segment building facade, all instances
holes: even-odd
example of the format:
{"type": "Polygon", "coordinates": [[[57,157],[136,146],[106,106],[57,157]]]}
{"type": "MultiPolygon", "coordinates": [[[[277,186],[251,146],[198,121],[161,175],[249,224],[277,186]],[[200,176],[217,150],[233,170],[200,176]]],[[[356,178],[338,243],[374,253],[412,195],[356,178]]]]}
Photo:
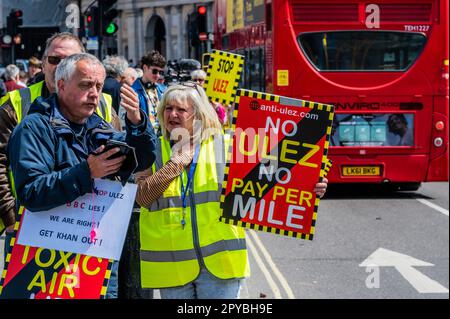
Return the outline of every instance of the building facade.
{"type": "Polygon", "coordinates": [[[213,0],[194,1],[188,0],[159,0],[154,1],[144,0],[118,0],[117,5],[119,12],[119,19],[118,23],[120,27],[117,36],[118,54],[126,57],[134,63],[138,63],[141,57],[147,52],[154,49],[160,51],[166,58],[166,60],[172,60],[184,58],[191,58],[200,59],[201,53],[209,50],[212,44],[211,40],[203,41],[199,47],[193,47],[190,42],[188,30],[188,18],[191,13],[195,11],[198,5],[204,5],[207,9],[207,29],[212,35],[213,27],[213,0]]]}

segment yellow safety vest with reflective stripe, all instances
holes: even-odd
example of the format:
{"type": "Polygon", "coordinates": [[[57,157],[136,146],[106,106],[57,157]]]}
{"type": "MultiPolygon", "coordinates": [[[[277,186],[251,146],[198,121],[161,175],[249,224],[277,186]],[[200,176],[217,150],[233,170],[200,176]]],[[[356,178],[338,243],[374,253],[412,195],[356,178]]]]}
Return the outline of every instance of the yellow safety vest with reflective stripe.
{"type": "Polygon", "coordinates": [[[1,218],[0,221],[0,236],[6,228],[1,218]]]}
{"type": "MultiPolygon", "coordinates": [[[[10,92],[1,99],[2,104],[9,98],[14,109],[17,117],[18,123],[20,123],[23,118],[28,112],[31,105],[37,97],[42,96],[42,89],[45,81],[41,81],[28,87],[15,90],[10,92]]],[[[100,102],[96,110],[97,114],[101,116],[103,119],[109,123],[112,119],[112,115],[111,111],[112,105],[112,97],[108,94],[102,93],[100,98],[100,102]]]]}
{"type": "MultiPolygon", "coordinates": [[[[173,180],[162,196],[147,208],[142,207],[140,213],[140,233],[141,249],[140,253],[141,263],[141,283],[143,288],[161,288],[181,286],[193,281],[199,276],[201,263],[213,275],[221,279],[242,278],[248,276],[250,272],[243,228],[219,222],[220,212],[220,198],[225,166],[225,148],[223,135],[203,141],[199,154],[198,162],[188,196],[185,220],[186,224],[183,230],[182,223],[181,176],[173,180]]],[[[170,159],[171,149],[169,141],[161,136],[157,148],[157,158],[152,168],[153,172],[157,171],[170,159]]],[[[183,174],[184,184],[188,180],[185,170],[183,174]]]]}
{"type": "MultiPolygon", "coordinates": [[[[18,124],[26,116],[34,100],[42,95],[42,91],[45,81],[42,81],[27,87],[8,92],[0,101],[0,105],[10,99],[12,105],[15,111],[17,118],[18,124]]],[[[109,123],[112,119],[112,115],[111,111],[112,105],[112,97],[108,94],[102,93],[99,105],[96,110],[97,114],[109,123]]],[[[12,190],[13,196],[16,197],[13,175],[10,169],[9,174],[12,190]]]]}

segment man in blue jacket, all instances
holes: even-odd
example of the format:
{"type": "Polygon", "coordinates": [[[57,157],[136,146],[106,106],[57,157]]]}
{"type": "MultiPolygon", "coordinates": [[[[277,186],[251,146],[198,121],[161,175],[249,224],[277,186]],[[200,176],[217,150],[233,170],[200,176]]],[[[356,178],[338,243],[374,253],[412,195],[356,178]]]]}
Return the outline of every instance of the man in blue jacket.
{"type": "MultiPolygon", "coordinates": [[[[92,179],[105,177],[120,172],[125,157],[121,156],[113,159],[108,158],[118,152],[118,147],[102,153],[106,141],[110,139],[122,141],[135,148],[138,161],[137,171],[147,169],[155,160],[155,135],[151,125],[144,113],[140,110],[138,97],[131,87],[124,85],[121,91],[121,105],[126,111],[126,132],[118,132],[94,112],[98,104],[105,77],[105,69],[99,60],[93,55],[82,53],[65,58],[57,67],[55,78],[57,93],[44,100],[40,97],[31,105],[29,114],[15,129],[8,144],[8,151],[19,204],[31,211],[39,211],[48,210],[74,200],[80,196],[93,191],[92,179]]],[[[115,297],[118,291],[112,291],[108,297],[115,297]]],[[[117,286],[117,281],[109,284],[117,286]]]]}

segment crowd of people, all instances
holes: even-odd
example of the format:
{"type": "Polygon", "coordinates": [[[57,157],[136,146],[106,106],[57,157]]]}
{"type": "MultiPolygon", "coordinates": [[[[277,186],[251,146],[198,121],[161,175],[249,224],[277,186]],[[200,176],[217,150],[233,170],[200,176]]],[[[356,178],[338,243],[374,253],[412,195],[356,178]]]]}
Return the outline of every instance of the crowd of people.
{"type": "Polygon", "coordinates": [[[6,66],[5,70],[0,76],[0,98],[6,95],[7,92],[13,91],[17,89],[23,88],[27,86],[32,84],[42,76],[42,62],[38,59],[32,55],[28,61],[28,67],[27,71],[21,70],[18,66],[14,64],[10,64],[6,66]]]}
{"type": "MultiPolygon", "coordinates": [[[[232,107],[209,102],[203,86],[206,75],[202,70],[193,71],[190,81],[169,85],[164,82],[165,57],[156,51],[150,51],[141,58],[138,69],[130,67],[125,57],[109,56],[102,61],[87,53],[79,38],[69,33],[58,33],[48,39],[41,63],[36,59],[34,74],[24,87],[18,84],[19,75],[14,67],[7,68],[10,91],[1,99],[0,112],[0,209],[1,219],[6,228],[5,253],[9,248],[19,207],[24,206],[31,211],[47,210],[61,205],[93,191],[92,179],[119,175],[125,156],[114,157],[117,148],[102,152],[108,139],[123,141],[135,148],[138,161],[136,172],[127,181],[137,183],[138,189],[120,261],[113,262],[106,298],[153,298],[153,289],[160,289],[162,298],[190,299],[195,298],[238,298],[243,281],[250,273],[244,232],[242,228],[219,222],[219,201],[224,178],[225,160],[224,156],[230,138],[227,128],[232,107]]],[[[316,184],[315,192],[322,198],[328,185],[325,179],[316,184]]]]}

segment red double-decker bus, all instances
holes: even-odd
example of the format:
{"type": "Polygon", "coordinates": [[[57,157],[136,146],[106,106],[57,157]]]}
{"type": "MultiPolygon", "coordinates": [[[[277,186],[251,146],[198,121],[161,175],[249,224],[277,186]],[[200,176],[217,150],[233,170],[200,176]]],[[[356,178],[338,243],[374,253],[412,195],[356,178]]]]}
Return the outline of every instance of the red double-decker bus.
{"type": "Polygon", "coordinates": [[[328,176],[331,183],[385,183],[406,190],[415,190],[425,181],[448,181],[448,88],[449,0],[387,0],[369,1],[347,0],[342,1],[326,0],[241,0],[235,1],[215,0],[215,48],[245,55],[245,68],[240,87],[302,99],[333,104],[336,110],[329,151],[333,166],[328,176]]]}

